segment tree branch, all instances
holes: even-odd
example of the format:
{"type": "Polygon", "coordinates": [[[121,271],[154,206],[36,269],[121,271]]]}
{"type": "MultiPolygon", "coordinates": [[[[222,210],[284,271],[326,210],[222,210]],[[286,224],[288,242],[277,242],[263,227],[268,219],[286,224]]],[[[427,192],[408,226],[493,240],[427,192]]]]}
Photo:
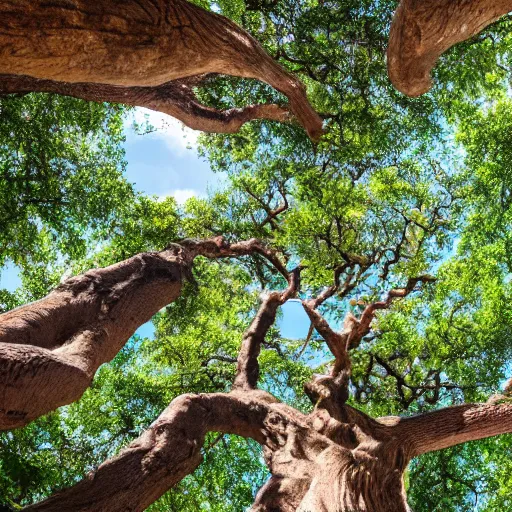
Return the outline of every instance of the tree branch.
{"type": "MultiPolygon", "coordinates": [[[[287,117],[287,110],[275,105],[258,105],[221,113],[198,104],[188,88],[178,87],[175,92],[178,103],[169,102],[167,84],[190,77],[216,73],[261,80],[287,96],[293,113],[312,139],[317,140],[322,135],[322,120],[310,105],[303,84],[271,58],[254,38],[227,18],[201,8],[185,0],[159,1],[152,0],[102,1],[76,0],[49,2],[42,0],[20,0],[16,2],[0,1],[0,14],[3,30],[0,34],[0,45],[3,49],[0,70],[1,75],[17,75],[43,81],[30,83],[38,90],[61,88],[62,93],[89,97],[102,90],[96,100],[118,101],[164,109],[198,129],[234,131],[245,121],[256,118],[269,118],[281,120],[287,117]]],[[[22,78],[21,92],[28,92],[30,79],[22,78]]],[[[20,92],[13,85],[12,81],[10,92],[20,92]]]]}
{"type": "Polygon", "coordinates": [[[444,449],[459,444],[512,432],[512,399],[503,396],[503,401],[499,403],[475,404],[466,404],[447,408],[403,419],[398,419],[395,428],[395,435],[399,437],[407,448],[411,457],[434,451],[444,449]]]}
{"type": "MultiPolygon", "coordinates": [[[[332,415],[338,415],[340,407],[345,403],[349,396],[348,387],[351,371],[351,363],[349,351],[359,346],[360,342],[371,331],[371,325],[377,310],[387,309],[395,298],[405,297],[412,292],[418,282],[430,282],[436,279],[427,275],[409,279],[406,287],[391,290],[385,300],[373,303],[367,306],[359,319],[349,311],[345,317],[342,332],[336,332],[315,308],[334,295],[338,288],[339,278],[344,267],[340,267],[335,274],[335,284],[326,290],[315,299],[302,301],[304,308],[317,332],[323,337],[335,359],[335,363],[329,376],[315,376],[312,382],[307,383],[305,389],[311,400],[318,405],[322,400],[322,407],[326,408],[332,415]]],[[[346,278],[342,294],[354,287],[353,277],[350,273],[346,278]]],[[[360,272],[364,271],[365,267],[361,266],[360,272]]]]}
{"type": "Polygon", "coordinates": [[[184,240],[181,245],[173,244],[159,253],[142,253],[122,262],[66,280],[45,298],[0,315],[0,430],[20,427],[55,408],[76,401],[89,386],[98,367],[114,357],[140,325],[150,320],[153,315],[180,295],[183,278],[190,275],[193,260],[198,255],[214,258],[239,256],[254,253],[263,254],[282,271],[286,271],[275,253],[256,239],[230,244],[220,237],[209,240],[184,240]]]}
{"type": "Polygon", "coordinates": [[[265,401],[245,394],[183,395],[174,400],[153,424],[136,440],[129,445],[117,456],[106,461],[77,485],[57,493],[48,499],[24,509],[28,511],[55,512],[65,510],[69,511],[94,512],[100,511],[119,512],[128,510],[137,511],[145,510],[148,506],[198,467],[202,460],[201,450],[207,432],[230,433],[252,438],[263,444],[266,440],[262,431],[265,418],[270,412],[271,396],[265,396],[265,401]]]}
{"type": "Polygon", "coordinates": [[[512,0],[421,0],[402,0],[396,11],[391,28],[387,54],[388,72],[392,83],[400,91],[409,96],[418,96],[427,92],[431,87],[430,73],[439,57],[452,46],[470,38],[505,14],[512,10],[512,0]]]}
{"type": "Polygon", "coordinates": [[[183,395],[175,399],[153,424],[136,440],[114,457],[106,461],[79,483],[39,503],[25,508],[26,512],[55,512],[65,511],[95,512],[99,511],[122,512],[128,510],[139,512],[145,509],[163,494],[196,469],[202,460],[201,451],[207,432],[234,434],[247,438],[252,438],[274,454],[271,464],[275,472],[311,480],[315,457],[328,447],[333,445],[329,438],[311,429],[311,419],[295,410],[279,402],[265,391],[246,391],[240,392],[209,394],[183,395]],[[291,460],[289,456],[301,436],[305,443],[307,460],[291,460]]]}
{"type": "Polygon", "coordinates": [[[54,93],[96,102],[110,102],[142,107],[167,114],[178,119],[186,126],[192,129],[216,133],[236,133],[247,122],[259,119],[286,122],[292,119],[288,107],[272,104],[251,105],[241,108],[234,108],[222,111],[199,103],[192,89],[188,85],[186,80],[179,80],[152,87],[130,87],[105,84],[83,83],[70,83],[36,79],[28,76],[12,75],[0,75],[0,94],[39,92],[54,93]]]}
{"type": "Polygon", "coordinates": [[[285,266],[278,257],[278,252],[266,246],[259,240],[254,238],[246,241],[230,243],[222,236],[218,236],[207,240],[195,240],[189,239],[181,241],[180,245],[186,248],[190,257],[203,256],[212,259],[230,257],[238,257],[251,254],[259,254],[269,261],[280,274],[288,280],[289,274],[285,266]]]}
{"type": "Polygon", "coordinates": [[[433,276],[427,275],[423,275],[415,278],[409,278],[405,287],[390,290],[386,299],[368,305],[363,312],[359,320],[354,318],[354,325],[351,329],[348,345],[350,349],[356,348],[364,337],[370,332],[372,322],[375,317],[376,311],[381,310],[388,309],[396,298],[404,298],[414,291],[414,289],[418,283],[434,282],[436,280],[433,276]]]}
{"type": "Polygon", "coordinates": [[[238,358],[237,373],[233,385],[233,389],[251,390],[256,388],[259,375],[259,369],[258,358],[262,344],[268,331],[275,321],[278,308],[290,298],[294,297],[298,292],[300,284],[300,267],[290,273],[288,279],[288,286],[286,290],[282,292],[272,291],[264,298],[260,307],[248,330],[244,334],[241,348],[238,358]]]}

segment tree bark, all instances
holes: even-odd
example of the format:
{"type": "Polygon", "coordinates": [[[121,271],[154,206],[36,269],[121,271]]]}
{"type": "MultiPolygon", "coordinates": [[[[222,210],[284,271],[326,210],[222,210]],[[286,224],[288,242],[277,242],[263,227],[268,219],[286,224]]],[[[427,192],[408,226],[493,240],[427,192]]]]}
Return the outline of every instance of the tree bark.
{"type": "Polygon", "coordinates": [[[261,104],[251,105],[241,108],[235,108],[222,111],[200,104],[187,80],[175,81],[153,87],[126,87],[101,84],[81,83],[70,83],[36,79],[31,77],[20,75],[0,75],[0,94],[40,92],[55,93],[95,102],[110,102],[143,107],[170,115],[180,120],[183,124],[192,129],[215,133],[236,133],[244,123],[257,119],[272,120],[282,122],[287,122],[293,118],[288,107],[272,104],[261,104]]]}
{"type": "Polygon", "coordinates": [[[263,255],[281,271],[282,265],[276,254],[254,239],[229,245],[221,236],[213,239],[200,241],[186,240],[157,253],[143,253],[107,268],[92,270],[82,275],[68,279],[43,299],[0,315],[0,430],[17,428],[54,409],[79,399],[90,384],[98,367],[113,358],[137,329],[163,307],[172,302],[180,295],[183,278],[189,274],[195,256],[202,255],[210,258],[233,257],[256,253],[263,255]]]}
{"type": "Polygon", "coordinates": [[[429,452],[444,449],[458,444],[512,432],[512,400],[508,397],[501,397],[502,401],[497,403],[475,404],[467,404],[443,409],[429,413],[400,420],[396,427],[400,432],[400,436],[411,448],[411,456],[416,456],[429,452]]]}
{"type": "Polygon", "coordinates": [[[180,293],[184,269],[179,257],[172,250],[159,253],[147,253],[138,255],[123,262],[103,269],[94,270],[66,281],[44,299],[0,315],[0,430],[22,426],[43,414],[78,399],[90,384],[98,367],[113,358],[139,326],[146,322],[160,309],[177,298],[180,293]]]}
{"type": "Polygon", "coordinates": [[[254,438],[260,442],[265,440],[259,429],[271,406],[264,400],[255,400],[245,394],[217,394],[211,395],[184,395],[174,400],[155,422],[136,440],[115,457],[105,462],[79,484],[56,494],[49,499],[25,509],[29,511],[106,512],[142,511],[186,476],[195,470],[202,460],[201,451],[206,433],[210,431],[231,433],[254,438]]]}
{"type": "MultiPolygon", "coordinates": [[[[402,475],[412,457],[476,439],[512,432],[512,403],[508,397],[494,397],[493,403],[461,405],[409,418],[389,417],[374,419],[346,404],[349,392],[350,366],[349,353],[369,331],[376,310],[389,308],[393,301],[413,292],[417,284],[432,281],[431,275],[409,279],[405,287],[390,290],[386,299],[367,305],[360,317],[350,316],[341,334],[335,332],[315,309],[337,291],[339,282],[315,299],[304,300],[303,304],[314,326],[326,340],[336,359],[333,372],[307,384],[308,394],[315,404],[313,411],[306,415],[280,402],[268,393],[256,389],[259,371],[258,354],[265,336],[275,320],[278,307],[300,292],[300,267],[289,273],[275,253],[255,239],[232,244],[220,237],[203,241],[186,240],[159,253],[144,254],[108,268],[90,272],[68,281],[42,301],[8,313],[0,322],[5,336],[10,335],[6,353],[20,347],[27,352],[28,371],[24,370],[19,354],[15,353],[16,370],[7,375],[12,379],[23,377],[18,386],[22,398],[25,390],[38,404],[45,387],[36,387],[39,372],[46,376],[52,371],[51,358],[67,356],[68,367],[51,375],[67,384],[82,370],[85,382],[71,385],[77,395],[82,394],[99,362],[113,356],[142,317],[178,295],[181,281],[198,254],[209,258],[231,257],[257,253],[265,257],[287,280],[288,286],[283,292],[271,292],[265,297],[251,325],[243,337],[233,389],[230,393],[184,395],[175,399],[146,432],[115,457],[105,462],[81,482],[29,507],[26,511],[113,512],[142,511],[202,463],[201,449],[207,432],[220,432],[254,439],[262,446],[264,458],[272,476],[257,494],[251,512],[409,512],[402,475]],[[48,352],[43,369],[34,368],[35,349],[48,352]],[[76,330],[70,342],[63,342],[76,330]]],[[[351,280],[346,280],[344,287],[351,287],[351,280]]],[[[54,379],[53,387],[63,386],[54,379]]]]}
{"type": "Polygon", "coordinates": [[[209,73],[221,73],[264,81],[288,97],[291,110],[314,140],[322,134],[322,122],[309,103],[303,85],[273,60],[251,36],[225,17],[204,10],[184,0],[106,0],[98,3],[88,0],[21,0],[14,2],[3,0],[0,4],[0,16],[2,27],[0,34],[0,71],[10,83],[11,91],[17,87],[12,75],[20,75],[19,90],[52,91],[94,100],[121,101],[169,112],[196,128],[226,131],[234,131],[237,123],[253,118],[284,119],[286,112],[276,105],[252,106],[242,111],[233,111],[223,114],[195,103],[189,91],[183,91],[179,83],[172,85],[173,81],[209,73]]]}
{"type": "Polygon", "coordinates": [[[512,407],[510,403],[494,404],[468,404],[405,419],[390,417],[375,420],[348,406],[332,407],[342,413],[334,418],[323,407],[305,415],[279,402],[268,393],[255,390],[243,390],[229,393],[186,395],[176,398],[144,434],[115,457],[105,462],[78,484],[23,510],[49,512],[65,510],[71,512],[140,512],[198,467],[202,460],[201,449],[207,432],[218,432],[252,438],[262,445],[265,458],[272,476],[257,495],[251,512],[405,512],[409,511],[403,484],[403,474],[411,458],[420,454],[469,441],[512,431],[512,407]]]}
{"type": "Polygon", "coordinates": [[[406,95],[414,97],[426,93],[432,86],[430,73],[439,57],[452,46],[470,38],[481,31],[487,26],[512,10],[512,0],[401,0],[394,17],[390,34],[387,56],[389,77],[394,86],[406,95]]]}

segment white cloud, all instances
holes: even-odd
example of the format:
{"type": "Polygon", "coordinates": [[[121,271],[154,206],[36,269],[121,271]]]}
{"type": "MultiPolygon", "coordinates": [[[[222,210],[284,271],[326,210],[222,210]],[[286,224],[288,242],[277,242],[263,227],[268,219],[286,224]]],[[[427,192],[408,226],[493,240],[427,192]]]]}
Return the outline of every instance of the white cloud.
{"type": "Polygon", "coordinates": [[[198,197],[202,195],[199,192],[193,189],[176,189],[157,197],[161,201],[168,197],[173,197],[179,205],[183,205],[187,200],[193,197],[198,197]]]}
{"type": "MultiPolygon", "coordinates": [[[[133,121],[143,126],[148,123],[157,130],[149,135],[163,139],[170,149],[175,151],[178,150],[182,152],[191,147],[196,149],[198,137],[201,131],[193,130],[185,126],[178,120],[168,115],[141,107],[137,107],[134,112],[133,116],[133,121]]],[[[132,120],[129,120],[131,126],[132,120]]]]}

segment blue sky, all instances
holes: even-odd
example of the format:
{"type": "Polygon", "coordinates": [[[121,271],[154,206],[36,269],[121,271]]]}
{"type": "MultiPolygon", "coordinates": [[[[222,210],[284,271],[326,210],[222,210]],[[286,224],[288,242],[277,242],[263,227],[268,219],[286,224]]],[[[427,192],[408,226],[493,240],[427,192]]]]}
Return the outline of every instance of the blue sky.
{"type": "MultiPolygon", "coordinates": [[[[126,124],[126,141],[125,145],[127,164],[126,177],[138,191],[160,197],[173,196],[180,203],[193,196],[205,196],[208,190],[213,190],[221,185],[224,178],[221,174],[214,173],[207,162],[199,158],[197,151],[197,140],[199,133],[184,127],[180,122],[164,114],[157,113],[146,109],[138,108],[126,124]],[[130,126],[134,120],[139,124],[147,121],[157,130],[144,135],[136,134],[130,126]]],[[[309,327],[309,321],[300,303],[291,301],[283,306],[283,314],[280,323],[283,336],[291,338],[305,337],[309,327]]],[[[12,291],[21,284],[15,267],[9,264],[0,274],[0,287],[12,291]]],[[[152,324],[146,324],[137,331],[142,336],[150,336],[153,331],[152,324]]]]}
{"type": "MultiPolygon", "coordinates": [[[[213,190],[222,185],[223,176],[213,172],[206,161],[199,158],[197,151],[197,140],[199,132],[186,128],[179,122],[167,116],[144,109],[137,109],[134,120],[140,124],[147,120],[157,131],[144,135],[138,135],[128,128],[126,145],[127,171],[127,179],[134,184],[137,190],[152,195],[163,197],[170,195],[175,197],[179,203],[193,196],[205,196],[208,190],[213,190]]],[[[280,320],[280,325],[283,336],[291,338],[301,338],[306,336],[309,326],[309,321],[300,303],[291,301],[283,306],[283,314],[280,320]]],[[[152,324],[146,324],[136,332],[142,336],[150,336],[153,331],[152,324]]]]}

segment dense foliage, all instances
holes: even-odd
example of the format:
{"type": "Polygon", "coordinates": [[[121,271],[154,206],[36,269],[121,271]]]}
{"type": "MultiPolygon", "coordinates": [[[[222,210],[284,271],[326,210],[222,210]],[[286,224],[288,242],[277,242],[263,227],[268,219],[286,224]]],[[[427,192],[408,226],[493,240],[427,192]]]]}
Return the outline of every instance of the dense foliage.
{"type": "MultiPolygon", "coordinates": [[[[487,400],[510,374],[512,358],[512,238],[511,102],[509,98],[510,20],[506,17],[473,40],[451,49],[436,70],[436,87],[422,99],[407,99],[393,89],[386,76],[385,51],[394,0],[301,1],[287,0],[224,0],[208,4],[251,31],[284,66],[302,76],[314,106],[325,117],[326,135],[315,147],[298,126],[253,122],[234,135],[202,135],[200,148],[215,170],[227,172],[228,185],[206,199],[191,198],[182,208],[171,198],[161,201],[135,194],[123,178],[123,110],[44,94],[4,98],[0,102],[0,154],[1,264],[11,260],[22,268],[23,286],[15,295],[2,291],[2,308],[43,296],[64,274],[118,261],[140,251],[165,247],[172,240],[221,234],[233,239],[261,238],[282,251],[290,266],[300,261],[304,265],[302,294],[306,296],[332,283],[334,268],[344,265],[342,279],[351,280],[348,292],[327,302],[322,309],[335,322],[413,276],[429,273],[438,279],[382,314],[353,357],[353,403],[371,415],[408,414],[466,401],[487,400]]],[[[154,338],[134,337],[110,365],[105,365],[81,400],[23,428],[0,436],[0,495],[11,506],[27,504],[77,480],[140,433],[175,396],[184,393],[228,390],[241,337],[255,311],[261,290],[283,287],[283,282],[257,256],[230,262],[200,262],[183,296],[156,316],[154,338]]],[[[411,464],[408,481],[410,502],[414,511],[512,511],[511,437],[502,436],[423,456],[411,464]]],[[[267,475],[257,446],[239,438],[210,436],[202,467],[149,510],[244,510],[267,475]]],[[[261,359],[263,387],[300,409],[310,410],[301,388],[310,375],[329,364],[329,357],[319,339],[284,339],[276,326],[268,336],[261,359]]],[[[197,93],[213,106],[224,107],[272,99],[276,91],[252,81],[214,77],[197,93]]]]}

